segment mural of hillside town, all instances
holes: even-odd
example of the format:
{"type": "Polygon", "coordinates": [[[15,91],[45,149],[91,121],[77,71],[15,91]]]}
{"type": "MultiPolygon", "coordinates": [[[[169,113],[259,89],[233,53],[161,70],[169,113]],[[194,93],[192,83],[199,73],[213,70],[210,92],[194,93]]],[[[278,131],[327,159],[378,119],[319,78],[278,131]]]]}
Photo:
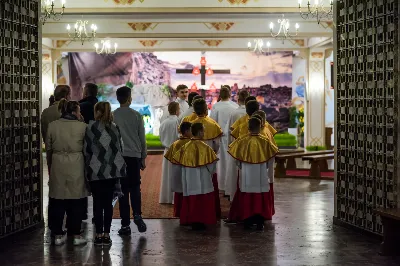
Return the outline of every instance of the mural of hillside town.
{"type": "MultiPolygon", "coordinates": [[[[199,75],[177,73],[176,69],[194,69],[200,66],[201,52],[155,52],[153,53],[118,53],[114,55],[102,56],[95,53],[69,53],[68,58],[69,79],[73,92],[73,98],[77,99],[81,98],[83,85],[87,82],[92,82],[98,84],[100,88],[100,100],[108,100],[114,107],[118,106],[115,93],[117,88],[127,85],[133,88],[133,103],[132,108],[136,109],[154,123],[160,115],[159,110],[163,109],[175,96],[174,88],[180,84],[185,84],[193,91],[199,91],[201,79],[199,75]]],[[[206,60],[206,69],[219,70],[229,70],[230,74],[220,74],[206,75],[206,100],[210,108],[218,100],[219,88],[223,85],[228,85],[232,87],[232,99],[236,100],[237,92],[242,89],[248,89],[252,95],[256,96],[267,116],[268,121],[281,131],[286,131],[290,119],[288,109],[291,105],[292,95],[292,52],[279,52],[258,56],[249,52],[207,52],[205,56],[206,60]]]]}

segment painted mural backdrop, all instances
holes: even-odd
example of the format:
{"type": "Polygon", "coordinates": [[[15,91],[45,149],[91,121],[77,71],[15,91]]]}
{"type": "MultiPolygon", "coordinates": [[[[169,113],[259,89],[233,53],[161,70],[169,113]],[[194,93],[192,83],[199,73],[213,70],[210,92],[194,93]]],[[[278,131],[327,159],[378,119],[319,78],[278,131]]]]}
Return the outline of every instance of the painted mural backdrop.
{"type": "MultiPolygon", "coordinates": [[[[87,82],[92,82],[98,84],[100,88],[100,100],[109,100],[115,109],[117,105],[115,93],[116,89],[125,85],[132,87],[134,96],[132,108],[136,109],[149,119],[148,130],[156,130],[153,125],[160,115],[160,111],[175,97],[174,88],[180,84],[186,84],[193,92],[200,87],[200,77],[192,74],[177,74],[175,69],[192,69],[200,66],[201,52],[156,52],[152,53],[119,53],[108,56],[102,56],[95,53],[70,53],[68,60],[70,79],[70,83],[73,90],[73,98],[80,99],[82,92],[82,86],[87,82]]],[[[210,108],[217,100],[220,86],[227,84],[232,87],[232,98],[236,99],[237,92],[241,89],[247,89],[254,95],[261,104],[263,109],[267,114],[267,120],[281,130],[286,130],[289,122],[289,114],[288,110],[292,102],[292,52],[273,53],[259,57],[249,52],[208,52],[206,56],[207,68],[216,69],[229,69],[231,74],[216,74],[206,77],[206,87],[209,89],[206,94],[206,100],[210,108]]]]}

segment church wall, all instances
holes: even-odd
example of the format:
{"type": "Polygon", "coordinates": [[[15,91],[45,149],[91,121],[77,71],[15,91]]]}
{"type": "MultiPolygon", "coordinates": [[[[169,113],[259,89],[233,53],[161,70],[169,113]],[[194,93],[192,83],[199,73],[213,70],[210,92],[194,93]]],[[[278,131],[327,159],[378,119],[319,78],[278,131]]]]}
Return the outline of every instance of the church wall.
{"type": "Polygon", "coordinates": [[[40,136],[40,127],[39,120],[41,100],[41,39],[39,19],[40,9],[40,0],[7,0],[0,2],[0,27],[1,31],[0,46],[1,59],[0,76],[0,137],[1,141],[0,150],[0,238],[10,235],[38,224],[42,222],[42,192],[40,136]]]}
{"type": "Polygon", "coordinates": [[[399,158],[400,152],[399,131],[400,127],[399,114],[399,2],[395,0],[375,1],[353,0],[337,0],[336,5],[336,26],[337,32],[335,37],[336,79],[336,133],[335,188],[336,192],[335,207],[335,216],[337,221],[377,234],[382,234],[383,230],[380,217],[373,214],[373,210],[377,208],[392,208],[399,207],[399,158]]]}

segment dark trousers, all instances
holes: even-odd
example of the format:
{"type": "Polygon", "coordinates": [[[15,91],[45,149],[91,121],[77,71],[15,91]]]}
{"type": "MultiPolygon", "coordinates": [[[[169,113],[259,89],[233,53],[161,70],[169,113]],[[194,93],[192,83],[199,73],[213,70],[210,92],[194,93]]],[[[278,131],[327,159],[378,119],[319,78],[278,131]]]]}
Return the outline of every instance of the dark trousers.
{"type": "Polygon", "coordinates": [[[51,216],[51,225],[50,229],[54,235],[63,235],[63,225],[65,213],[68,218],[68,232],[72,235],[78,235],[80,234],[83,209],[82,203],[82,199],[65,199],[65,200],[50,198],[49,201],[51,200],[51,204],[49,203],[49,220],[51,216]]]}
{"type": "Polygon", "coordinates": [[[125,227],[130,225],[130,203],[134,215],[141,215],[141,191],[140,187],[141,181],[140,171],[141,165],[141,159],[133,157],[124,157],[127,167],[127,177],[121,179],[121,188],[124,195],[123,197],[119,199],[119,207],[121,219],[121,225],[125,227]]]}
{"type": "Polygon", "coordinates": [[[115,187],[116,179],[110,179],[104,180],[92,181],[90,184],[93,198],[94,214],[94,218],[96,229],[96,233],[99,234],[106,233],[110,233],[111,224],[112,222],[113,208],[112,204],[115,187]]]}

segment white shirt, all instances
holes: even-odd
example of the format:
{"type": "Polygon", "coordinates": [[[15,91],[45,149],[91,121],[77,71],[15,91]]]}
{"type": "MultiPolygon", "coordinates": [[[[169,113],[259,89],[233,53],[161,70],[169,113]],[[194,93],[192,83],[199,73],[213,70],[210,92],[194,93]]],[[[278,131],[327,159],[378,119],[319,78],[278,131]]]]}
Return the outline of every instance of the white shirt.
{"type": "Polygon", "coordinates": [[[164,147],[169,148],[172,143],[176,141],[179,137],[178,129],[179,125],[179,118],[175,115],[170,115],[161,123],[160,130],[160,138],[161,142],[164,147]]]}
{"type": "Polygon", "coordinates": [[[184,113],[188,108],[189,110],[189,105],[186,100],[183,100],[179,98],[178,97],[175,101],[179,103],[180,107],[180,115],[184,113]]]}
{"type": "MultiPolygon", "coordinates": [[[[257,164],[242,163],[238,163],[240,169],[239,173],[239,186],[241,192],[250,193],[258,193],[269,192],[270,188],[269,182],[271,183],[269,176],[270,170],[269,172],[270,163],[268,162],[257,164]]],[[[272,167],[273,169],[273,162],[272,167]]]]}
{"type": "Polygon", "coordinates": [[[214,185],[213,187],[212,177],[215,172],[216,167],[216,163],[214,163],[209,165],[200,167],[192,168],[186,167],[182,167],[182,180],[183,194],[184,196],[199,195],[206,194],[210,193],[214,191],[214,185]]]}
{"type": "Polygon", "coordinates": [[[225,127],[224,129],[223,127],[224,133],[224,134],[228,136],[229,138],[228,144],[229,143],[231,143],[232,139],[232,138],[230,135],[230,129],[231,127],[237,120],[246,115],[246,110],[244,105],[240,105],[237,109],[232,112],[225,127]]]}
{"type": "Polygon", "coordinates": [[[224,131],[226,125],[227,124],[230,117],[231,113],[235,111],[239,106],[235,103],[231,101],[221,101],[216,103],[215,103],[212,108],[210,115],[210,118],[214,119],[220,126],[224,131]]]}
{"type": "Polygon", "coordinates": [[[192,106],[190,106],[185,112],[181,113],[181,115],[179,117],[180,122],[182,122],[182,120],[186,117],[190,115],[194,112],[194,110],[192,106]]]}

